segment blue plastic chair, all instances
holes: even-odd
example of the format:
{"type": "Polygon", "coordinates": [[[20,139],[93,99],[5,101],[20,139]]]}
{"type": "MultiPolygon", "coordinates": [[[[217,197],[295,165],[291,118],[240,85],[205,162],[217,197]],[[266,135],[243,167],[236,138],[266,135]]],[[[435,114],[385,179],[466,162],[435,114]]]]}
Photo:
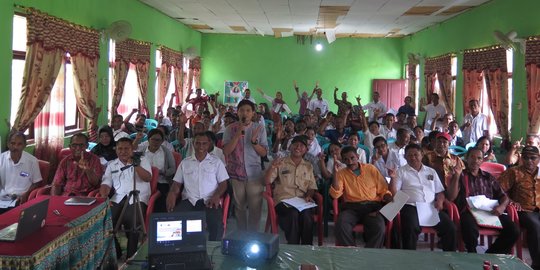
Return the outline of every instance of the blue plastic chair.
{"type": "Polygon", "coordinates": [[[154,119],[146,119],[145,122],[145,126],[148,132],[149,131],[153,129],[157,128],[158,124],[158,121],[154,119]]]}
{"type": "Polygon", "coordinates": [[[322,136],[318,134],[316,136],[318,142],[321,147],[322,147],[326,144],[329,144],[330,142],[327,137],[322,136]]]}
{"type": "Polygon", "coordinates": [[[365,137],[364,133],[363,131],[359,131],[357,132],[359,141],[363,146],[363,144],[365,137]]]}
{"type": "Polygon", "coordinates": [[[476,142],[471,142],[469,143],[465,146],[466,150],[470,150],[469,149],[476,146],[476,142]]]}
{"type": "MultiPolygon", "coordinates": [[[[129,135],[130,139],[134,140],[136,137],[137,133],[133,133],[129,135]]],[[[139,141],[142,142],[147,141],[147,138],[148,140],[147,134],[144,134],[143,138],[139,141]]]]}
{"type": "Polygon", "coordinates": [[[368,146],[363,145],[362,143],[358,143],[357,147],[363,149],[365,151],[366,155],[366,162],[369,163],[370,163],[370,158],[371,158],[370,154],[370,150],[368,146]]]}
{"type": "Polygon", "coordinates": [[[89,151],[93,149],[97,144],[98,143],[93,142],[89,142],[88,145],[87,150],[89,151]]]}
{"type": "Polygon", "coordinates": [[[396,138],[391,138],[393,137],[387,139],[387,144],[394,143],[396,142],[396,138]]]}
{"type": "Polygon", "coordinates": [[[463,147],[455,145],[451,145],[450,147],[449,145],[449,150],[450,154],[456,155],[459,156],[463,156],[467,151],[468,150],[463,147]]]}

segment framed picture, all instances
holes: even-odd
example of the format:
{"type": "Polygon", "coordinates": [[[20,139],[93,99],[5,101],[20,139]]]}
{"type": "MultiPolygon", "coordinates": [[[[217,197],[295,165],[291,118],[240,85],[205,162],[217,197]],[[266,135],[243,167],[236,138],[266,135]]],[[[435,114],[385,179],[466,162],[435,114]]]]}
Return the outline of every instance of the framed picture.
{"type": "Polygon", "coordinates": [[[243,98],[244,90],[248,88],[248,81],[225,81],[224,94],[224,105],[230,106],[229,105],[235,106],[238,102],[240,100],[243,98]]]}

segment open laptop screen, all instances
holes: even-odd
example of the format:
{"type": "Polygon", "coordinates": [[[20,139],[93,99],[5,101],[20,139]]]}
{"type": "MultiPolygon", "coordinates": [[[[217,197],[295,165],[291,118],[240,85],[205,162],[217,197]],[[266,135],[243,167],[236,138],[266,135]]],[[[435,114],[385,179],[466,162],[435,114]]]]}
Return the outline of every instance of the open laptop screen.
{"type": "Polygon", "coordinates": [[[155,213],[151,215],[149,233],[149,253],[156,254],[168,254],[180,252],[187,252],[206,251],[205,212],[174,212],[172,213],[155,213]]]}

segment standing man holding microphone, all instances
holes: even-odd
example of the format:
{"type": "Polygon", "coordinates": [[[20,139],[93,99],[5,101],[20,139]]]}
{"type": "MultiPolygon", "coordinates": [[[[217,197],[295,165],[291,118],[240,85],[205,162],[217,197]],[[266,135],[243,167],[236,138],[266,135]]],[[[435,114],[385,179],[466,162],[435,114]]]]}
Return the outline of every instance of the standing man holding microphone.
{"type": "Polygon", "coordinates": [[[231,180],[234,194],[235,212],[239,230],[246,230],[255,231],[259,230],[259,225],[261,216],[263,183],[263,174],[260,161],[260,157],[267,156],[268,147],[266,130],[264,126],[258,123],[252,121],[255,110],[255,104],[248,100],[242,100],[238,105],[237,111],[240,121],[229,125],[224,132],[223,139],[224,146],[223,151],[227,161],[226,168],[231,180]]]}

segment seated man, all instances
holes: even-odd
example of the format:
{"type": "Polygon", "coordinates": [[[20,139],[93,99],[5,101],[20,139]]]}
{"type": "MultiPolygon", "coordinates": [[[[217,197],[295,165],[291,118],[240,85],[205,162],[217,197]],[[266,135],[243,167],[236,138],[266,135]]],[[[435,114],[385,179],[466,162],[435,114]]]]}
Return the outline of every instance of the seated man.
{"type": "Polygon", "coordinates": [[[135,122],[133,124],[129,122],[130,117],[131,119],[131,113],[124,121],[124,126],[126,130],[129,134],[141,132],[145,133],[147,132],[145,123],[147,118],[145,114],[141,113],[137,114],[135,122]]]}
{"type": "Polygon", "coordinates": [[[223,234],[223,221],[222,223],[223,210],[220,205],[221,198],[227,189],[227,181],[229,176],[222,161],[217,157],[208,153],[212,140],[205,132],[195,134],[193,145],[194,145],[194,154],[183,159],[179,166],[173,179],[173,183],[167,197],[167,209],[169,212],[176,211],[205,211],[210,241],[220,241],[223,234]],[[184,187],[180,203],[177,205],[178,196],[182,188],[182,184],[184,187]]]}
{"type": "Polygon", "coordinates": [[[417,202],[422,202],[434,204],[435,208],[439,211],[440,222],[434,226],[441,238],[442,247],[443,251],[456,251],[456,229],[454,224],[446,212],[442,211],[445,198],[444,192],[444,188],[435,170],[422,164],[422,150],[420,146],[416,144],[410,144],[405,149],[405,156],[408,164],[398,169],[397,172],[391,172],[390,190],[394,195],[400,190],[408,195],[409,199],[400,212],[401,218],[401,225],[402,247],[405,249],[415,250],[419,234],[421,233],[421,228],[419,222],[416,205],[417,202]]]}
{"type": "MultiPolygon", "coordinates": [[[[118,158],[109,163],[103,176],[103,180],[100,189],[100,196],[105,198],[109,196],[112,190],[111,204],[112,218],[115,228],[118,222],[124,225],[128,239],[127,246],[127,258],[131,257],[137,250],[137,243],[139,239],[139,234],[132,231],[137,229],[133,228],[134,220],[138,215],[136,206],[133,201],[133,196],[130,200],[121,221],[119,220],[124,204],[133,188],[133,182],[135,176],[135,187],[139,192],[140,205],[144,216],[151,191],[150,182],[152,177],[150,164],[145,158],[133,157],[133,148],[131,139],[127,138],[122,138],[117,141],[116,150],[118,158]]],[[[115,236],[116,251],[119,259],[121,256],[121,251],[119,243],[115,236]]]]}
{"type": "MultiPolygon", "coordinates": [[[[25,203],[31,191],[40,186],[42,178],[39,168],[38,160],[30,154],[24,151],[26,144],[26,136],[21,132],[13,132],[9,134],[8,141],[8,150],[0,155],[0,196],[5,196],[13,200],[17,199],[19,204],[25,203]]],[[[0,214],[12,208],[0,209],[0,214]]]]}
{"type": "Polygon", "coordinates": [[[63,159],[59,164],[54,178],[51,191],[51,195],[75,196],[87,196],[88,193],[99,188],[101,178],[103,174],[103,169],[99,157],[86,151],[88,144],[88,137],[82,133],[78,133],[71,136],[70,145],[71,154],[63,159]]]}
{"type": "Polygon", "coordinates": [[[509,199],[501,188],[495,177],[488,173],[481,170],[480,166],[483,162],[484,152],[478,148],[472,148],[467,152],[466,161],[467,167],[464,171],[459,162],[456,166],[456,173],[452,178],[448,186],[447,193],[447,198],[451,201],[455,202],[460,212],[461,231],[464,242],[468,252],[475,254],[479,235],[477,222],[474,217],[468,209],[467,197],[471,196],[484,195],[489,199],[498,199],[499,205],[493,208],[492,214],[498,216],[503,227],[495,242],[489,247],[486,253],[510,254],[512,247],[519,237],[519,229],[515,223],[511,221],[509,217],[504,214],[506,208],[509,202],[509,199]]]}
{"type": "Polygon", "coordinates": [[[499,180],[501,187],[506,193],[518,212],[520,223],[526,230],[527,234],[527,242],[532,262],[531,267],[536,270],[540,268],[540,249],[539,245],[540,241],[540,199],[538,195],[538,182],[537,178],[538,172],[538,165],[540,160],[540,156],[538,148],[534,146],[526,146],[521,152],[520,165],[508,169],[500,175],[499,180]]]}
{"type": "Polygon", "coordinates": [[[123,131],[122,127],[123,123],[123,116],[118,114],[112,117],[111,126],[111,127],[113,131],[113,135],[114,141],[118,141],[121,138],[125,137],[129,137],[129,134],[123,131]]]}
{"type": "Polygon", "coordinates": [[[355,246],[355,241],[352,229],[357,223],[363,223],[365,230],[363,235],[367,248],[382,248],[385,236],[385,223],[383,218],[379,211],[383,203],[391,201],[392,196],[388,189],[387,182],[377,169],[372,164],[362,164],[358,162],[358,155],[353,147],[347,146],[341,151],[342,161],[346,164],[347,168],[339,169],[339,163],[334,163],[334,176],[329,193],[335,200],[343,196],[344,205],[343,203],[335,226],[336,244],[343,246],[355,246]]]}
{"type": "Polygon", "coordinates": [[[388,173],[388,169],[394,170],[394,171],[401,167],[399,160],[398,154],[394,151],[390,151],[385,138],[383,137],[376,137],[373,141],[374,151],[371,162],[389,182],[390,177],[388,173]]]}
{"type": "Polygon", "coordinates": [[[293,138],[290,147],[290,154],[284,158],[278,158],[273,161],[270,169],[265,172],[265,181],[267,185],[274,183],[273,195],[276,213],[279,217],[279,226],[284,231],[288,244],[294,244],[313,245],[313,220],[314,208],[305,209],[301,213],[294,207],[293,207],[281,201],[295,197],[300,197],[309,202],[313,201],[313,194],[317,191],[317,186],[313,172],[313,167],[310,163],[302,158],[307,151],[308,140],[306,135],[300,135],[293,138]]]}
{"type": "Polygon", "coordinates": [[[450,143],[452,140],[451,136],[447,133],[444,132],[440,133],[436,131],[431,131],[429,137],[430,139],[434,137],[435,141],[433,147],[434,147],[433,151],[428,152],[423,155],[422,163],[435,170],[444,187],[446,186],[450,179],[453,175],[453,170],[458,164],[462,167],[465,167],[461,158],[457,156],[450,153],[449,150],[450,143]]]}

